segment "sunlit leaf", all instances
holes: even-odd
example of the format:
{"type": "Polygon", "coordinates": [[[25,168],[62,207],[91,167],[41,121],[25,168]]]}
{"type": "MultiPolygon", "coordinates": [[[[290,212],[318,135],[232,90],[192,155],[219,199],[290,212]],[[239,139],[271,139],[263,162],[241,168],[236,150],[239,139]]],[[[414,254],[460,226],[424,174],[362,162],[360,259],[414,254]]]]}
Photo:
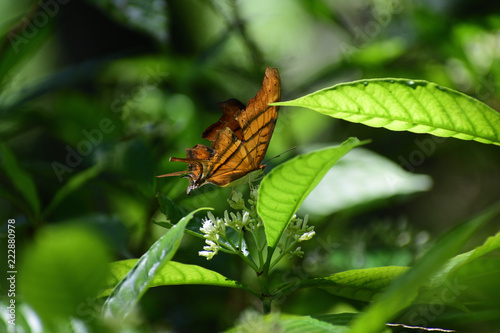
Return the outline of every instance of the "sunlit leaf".
{"type": "Polygon", "coordinates": [[[329,169],[342,157],[352,149],[365,143],[355,138],[350,138],[341,145],[321,150],[298,156],[280,165],[272,170],[262,181],[259,190],[259,194],[257,208],[258,212],[264,223],[267,241],[269,247],[274,247],[279,239],[283,231],[306,197],[320,181],[329,169]]]}
{"type": "Polygon", "coordinates": [[[174,255],[180,243],[186,226],[196,212],[210,208],[201,208],[188,214],[163,236],[155,242],[145,254],[137,261],[135,265],[113,290],[103,306],[103,314],[105,317],[124,318],[134,309],[135,305],[150,286],[155,277],[162,268],[174,255]]]}
{"type": "Polygon", "coordinates": [[[383,328],[385,323],[390,321],[398,312],[404,309],[414,301],[420,287],[427,283],[429,278],[441,268],[451,256],[455,255],[460,249],[470,238],[478,228],[482,226],[500,211],[500,206],[496,205],[471,220],[458,226],[439,239],[436,243],[410,270],[394,281],[368,309],[355,320],[352,326],[352,332],[361,332],[365,333],[378,332],[383,328]]]}
{"type": "MultiPolygon", "coordinates": [[[[237,281],[231,280],[216,272],[196,265],[191,265],[170,261],[161,268],[150,283],[149,287],[176,285],[207,285],[245,289],[255,294],[252,290],[237,281]]],[[[107,284],[109,288],[102,292],[101,296],[106,296],[110,294],[114,286],[127,275],[127,273],[137,264],[137,259],[131,259],[111,263],[111,274],[107,284]]]]}
{"type": "Polygon", "coordinates": [[[419,80],[397,79],[371,79],[339,84],[290,101],[274,103],[276,105],[305,107],[333,117],[374,127],[382,127],[396,131],[408,131],[418,133],[427,133],[443,137],[452,137],[467,140],[474,140],[479,142],[500,145],[500,113],[481,102],[466,95],[430,82],[419,80]]]}

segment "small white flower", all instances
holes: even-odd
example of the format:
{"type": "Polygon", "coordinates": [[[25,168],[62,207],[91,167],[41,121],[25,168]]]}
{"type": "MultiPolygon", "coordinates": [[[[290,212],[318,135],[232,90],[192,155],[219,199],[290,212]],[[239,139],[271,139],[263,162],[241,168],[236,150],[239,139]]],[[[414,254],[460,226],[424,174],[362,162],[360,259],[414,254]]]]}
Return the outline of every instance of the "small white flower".
{"type": "Polygon", "coordinates": [[[231,222],[231,220],[229,216],[229,214],[227,210],[225,210],[224,213],[224,222],[225,226],[229,226],[231,222]]]}
{"type": "Polygon", "coordinates": [[[216,228],[214,224],[211,219],[207,218],[203,220],[203,224],[199,231],[201,231],[205,234],[211,234],[216,232],[216,228]]]}
{"type": "Polygon", "coordinates": [[[243,241],[241,251],[244,256],[247,257],[249,254],[249,252],[246,247],[246,243],[244,242],[243,241]]]}
{"type": "Polygon", "coordinates": [[[307,232],[303,234],[302,234],[298,240],[300,242],[304,241],[309,240],[315,235],[315,231],[309,231],[311,232],[307,232]]]}
{"type": "Polygon", "coordinates": [[[206,242],[207,246],[204,246],[204,250],[210,250],[214,251],[214,250],[218,251],[218,245],[214,242],[210,240],[206,240],[206,242]]]}
{"type": "Polygon", "coordinates": [[[209,260],[212,259],[218,252],[220,247],[219,246],[218,244],[210,240],[206,240],[206,243],[207,245],[203,247],[204,251],[199,251],[199,255],[202,256],[206,257],[208,261],[209,260]]]}
{"type": "Polygon", "coordinates": [[[250,215],[248,211],[246,211],[243,213],[242,220],[242,225],[245,226],[247,225],[250,219],[250,215]]]}
{"type": "Polygon", "coordinates": [[[199,251],[199,255],[207,258],[207,260],[208,260],[212,259],[215,254],[214,252],[208,251],[199,251]]]}

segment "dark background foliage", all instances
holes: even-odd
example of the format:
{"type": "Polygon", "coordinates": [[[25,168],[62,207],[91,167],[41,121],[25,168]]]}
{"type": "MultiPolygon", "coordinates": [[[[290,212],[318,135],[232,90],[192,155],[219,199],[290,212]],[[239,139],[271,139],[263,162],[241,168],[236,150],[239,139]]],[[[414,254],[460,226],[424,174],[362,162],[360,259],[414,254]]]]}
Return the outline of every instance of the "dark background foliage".
{"type": "MultiPolygon", "coordinates": [[[[185,166],[167,161],[170,156],[184,157],[184,149],[203,142],[199,134],[221,114],[215,103],[234,97],[246,102],[260,87],[265,66],[278,67],[282,77],[283,101],[341,82],[375,77],[398,77],[428,80],[463,92],[499,110],[500,7],[495,1],[323,1],[151,1],[63,0],[35,1],[4,1],[0,6],[2,42],[0,49],[0,142],[16,156],[20,167],[33,179],[40,205],[39,211],[21,193],[7,173],[0,172],[0,219],[3,233],[7,219],[16,218],[18,251],[24,249],[38,232],[48,225],[83,224],[92,226],[104,238],[115,260],[138,257],[165,231],[151,222],[162,219],[155,196],[161,191],[186,211],[203,206],[214,207],[219,213],[228,208],[226,200],[231,190],[206,186],[187,198],[185,191],[187,179],[155,179],[155,175],[180,170],[185,166]]],[[[500,199],[500,155],[496,146],[374,128],[336,120],[299,108],[282,108],[268,158],[296,145],[298,149],[270,162],[267,170],[291,156],[317,147],[342,141],[351,136],[373,140],[367,147],[412,173],[429,175],[434,182],[431,190],[417,194],[393,196],[325,216],[310,218],[320,238],[329,240],[327,248],[312,240],[309,250],[322,249],[322,263],[310,268],[294,258],[277,279],[325,274],[347,269],[383,265],[411,265],[428,243],[447,230],[500,199]]],[[[141,302],[144,321],[153,328],[172,327],[179,331],[218,330],[229,327],[253,300],[239,291],[210,287],[185,286],[151,289],[141,302]]],[[[359,308],[364,305],[341,299],[332,302],[332,296],[320,291],[298,292],[281,304],[282,310],[300,314],[323,313],[359,308]]],[[[196,256],[203,242],[186,237],[175,260],[203,265],[233,278],[250,279],[236,261],[221,254],[209,263],[196,256]]],[[[498,220],[480,232],[475,245],[498,230],[498,220]]]]}

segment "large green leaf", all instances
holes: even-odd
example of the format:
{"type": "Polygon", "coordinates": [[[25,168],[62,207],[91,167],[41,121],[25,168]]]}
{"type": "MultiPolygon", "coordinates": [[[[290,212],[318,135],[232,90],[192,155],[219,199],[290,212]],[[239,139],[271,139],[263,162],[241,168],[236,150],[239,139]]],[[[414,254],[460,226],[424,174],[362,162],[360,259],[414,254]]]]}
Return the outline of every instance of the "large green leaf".
{"type": "MultiPolygon", "coordinates": [[[[396,266],[389,266],[385,267],[380,267],[350,270],[338,273],[325,277],[311,279],[301,282],[299,288],[308,287],[319,287],[335,295],[356,300],[368,302],[373,300],[374,296],[382,292],[396,278],[408,270],[408,267],[396,266]]],[[[291,286],[290,291],[297,290],[296,286],[291,286]]],[[[286,292],[285,288],[282,292],[286,292]]]]}
{"type": "Polygon", "coordinates": [[[388,287],[384,293],[382,293],[375,303],[371,305],[365,313],[356,318],[352,326],[352,333],[360,332],[367,333],[374,332],[378,332],[383,328],[385,323],[390,321],[398,312],[404,309],[414,301],[420,288],[444,265],[449,258],[457,253],[463,245],[467,242],[477,229],[483,225],[500,212],[500,205],[495,205],[475,218],[458,226],[440,238],[434,246],[409,270],[388,287]]]}
{"type": "Polygon", "coordinates": [[[298,156],[282,164],[272,170],[262,181],[259,190],[259,194],[257,208],[259,216],[262,218],[265,228],[267,242],[270,247],[274,247],[281,236],[283,231],[306,197],[320,181],[329,169],[342,157],[352,149],[365,143],[355,138],[350,138],[340,145],[316,151],[306,154],[298,156]]]}
{"type": "Polygon", "coordinates": [[[133,310],[135,305],[150,286],[158,273],[167,262],[170,261],[177,250],[183,235],[184,229],[195,213],[201,210],[211,209],[209,208],[201,208],[188,214],[163,236],[155,242],[145,254],[137,261],[135,265],[113,290],[103,306],[103,315],[106,317],[113,317],[119,319],[126,317],[133,310]]]}
{"type": "MultiPolygon", "coordinates": [[[[231,280],[216,272],[196,265],[191,265],[170,261],[157,273],[150,283],[149,287],[173,285],[207,285],[236,288],[240,288],[249,291],[258,297],[258,294],[246,286],[236,281],[231,280]]],[[[134,267],[138,260],[136,259],[130,259],[112,263],[110,267],[111,275],[107,282],[109,288],[103,291],[99,296],[106,296],[110,294],[114,286],[127,275],[128,272],[134,267]]]]}
{"type": "Polygon", "coordinates": [[[2,165],[5,172],[15,187],[21,194],[30,206],[36,217],[40,211],[40,203],[38,195],[36,189],[35,184],[30,174],[23,170],[20,166],[16,158],[12,152],[3,145],[0,148],[2,161],[2,165]]]}
{"type": "Polygon", "coordinates": [[[328,318],[328,320],[323,320],[308,316],[302,316],[286,314],[272,314],[261,316],[255,313],[244,316],[240,325],[234,327],[226,331],[226,333],[247,332],[276,332],[299,333],[305,332],[312,333],[323,333],[327,332],[334,333],[341,333],[348,332],[349,328],[345,325],[348,321],[345,316],[339,320],[332,317],[328,318]]]}
{"type": "MultiPolygon", "coordinates": [[[[429,284],[419,294],[417,301],[428,302],[442,291],[443,287],[446,283],[446,281],[454,280],[457,275],[467,275],[466,278],[469,284],[477,285],[486,281],[486,275],[496,274],[497,267],[493,270],[487,266],[485,267],[480,263],[476,265],[476,260],[500,248],[500,233],[497,233],[495,236],[489,237],[484,244],[470,251],[456,256],[449,260],[443,268],[436,274],[432,278],[429,284]]],[[[456,297],[452,299],[454,305],[463,308],[456,297]]],[[[497,264],[498,262],[498,258],[494,258],[497,264]]]]}
{"type": "Polygon", "coordinates": [[[333,117],[374,127],[383,127],[391,130],[400,131],[404,130],[419,133],[427,133],[443,137],[453,137],[465,140],[474,140],[479,142],[500,145],[500,113],[481,102],[466,95],[448,88],[442,87],[434,83],[419,80],[397,79],[371,79],[339,84],[310,94],[291,101],[279,102],[273,105],[306,107],[333,117]]]}
{"type": "Polygon", "coordinates": [[[500,248],[500,232],[493,236],[488,238],[486,242],[482,245],[472,250],[465,253],[459,255],[451,259],[439,273],[439,274],[434,277],[438,280],[445,276],[453,272],[476,259],[489,253],[500,248]]]}

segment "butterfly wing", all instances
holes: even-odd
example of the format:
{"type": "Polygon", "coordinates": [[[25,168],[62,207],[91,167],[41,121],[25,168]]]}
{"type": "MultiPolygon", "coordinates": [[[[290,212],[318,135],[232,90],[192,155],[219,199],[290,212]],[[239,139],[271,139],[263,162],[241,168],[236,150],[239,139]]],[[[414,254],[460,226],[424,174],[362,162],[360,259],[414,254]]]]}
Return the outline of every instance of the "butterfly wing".
{"type": "Polygon", "coordinates": [[[242,130],[242,140],[247,148],[253,171],[261,167],[260,164],[264,157],[266,152],[277,121],[279,106],[270,106],[267,104],[280,101],[281,93],[281,84],[278,69],[267,67],[266,69],[262,87],[255,97],[249,100],[245,111],[240,112],[235,116],[242,130]]]}
{"type": "Polygon", "coordinates": [[[238,100],[234,98],[217,104],[223,113],[220,119],[215,123],[211,125],[203,132],[202,137],[209,140],[213,142],[215,139],[217,132],[224,129],[226,127],[230,128],[236,135],[241,141],[242,137],[240,125],[236,119],[236,115],[240,112],[245,109],[245,105],[238,100]]]}
{"type": "Polygon", "coordinates": [[[246,146],[236,135],[236,134],[227,127],[218,132],[213,143],[212,148],[219,153],[217,161],[210,172],[210,176],[206,181],[222,187],[227,186],[232,182],[244,176],[248,173],[255,170],[252,167],[252,160],[246,146]]]}
{"type": "Polygon", "coordinates": [[[211,183],[223,187],[253,171],[264,168],[260,164],[264,157],[274,129],[278,114],[278,107],[267,104],[279,101],[281,92],[280,79],[278,69],[266,68],[262,87],[254,98],[249,100],[246,107],[235,98],[218,104],[223,113],[220,119],[205,130],[202,137],[211,141],[211,147],[199,144],[190,149],[186,149],[187,158],[171,158],[170,161],[176,161],[188,163],[188,170],[181,172],[176,172],[158,176],[163,177],[183,175],[191,181],[187,190],[188,196],[192,189],[197,188],[207,183],[211,183]]]}

